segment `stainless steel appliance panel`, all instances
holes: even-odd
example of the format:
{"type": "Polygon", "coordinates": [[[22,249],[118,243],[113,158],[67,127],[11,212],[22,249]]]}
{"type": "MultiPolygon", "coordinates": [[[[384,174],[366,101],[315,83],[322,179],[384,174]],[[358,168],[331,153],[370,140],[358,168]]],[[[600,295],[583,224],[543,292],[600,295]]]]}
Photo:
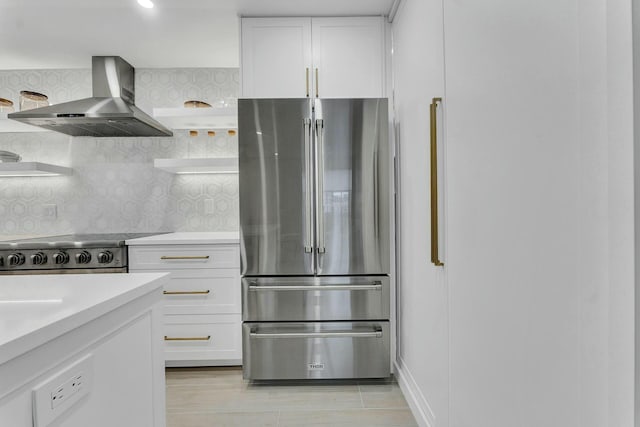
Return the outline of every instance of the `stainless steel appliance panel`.
{"type": "Polygon", "coordinates": [[[389,315],[389,278],[385,276],[354,276],[350,277],[300,277],[242,278],[243,321],[330,321],[387,319],[389,315]]]}
{"type": "Polygon", "coordinates": [[[389,213],[390,199],[390,164],[388,137],[388,108],[386,99],[316,99],[314,128],[316,143],[316,188],[317,194],[316,217],[317,275],[390,274],[390,217],[389,213]]]}
{"type": "Polygon", "coordinates": [[[243,378],[254,380],[370,378],[382,378],[390,376],[390,356],[389,321],[373,322],[243,323],[243,378]]]}
{"type": "Polygon", "coordinates": [[[241,274],[250,276],[267,275],[314,275],[314,267],[312,214],[313,210],[313,177],[311,159],[311,102],[306,99],[239,99],[238,104],[239,148],[239,190],[241,249],[241,274]]]}

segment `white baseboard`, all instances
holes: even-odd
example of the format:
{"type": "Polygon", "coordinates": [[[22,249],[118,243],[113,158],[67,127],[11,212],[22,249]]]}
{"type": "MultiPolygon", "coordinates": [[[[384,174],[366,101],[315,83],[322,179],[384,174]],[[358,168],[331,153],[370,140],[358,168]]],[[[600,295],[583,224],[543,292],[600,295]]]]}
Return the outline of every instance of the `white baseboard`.
{"type": "Polygon", "coordinates": [[[420,427],[436,427],[436,418],[431,408],[408,369],[401,359],[395,363],[395,373],[398,383],[416,421],[420,427]]]}

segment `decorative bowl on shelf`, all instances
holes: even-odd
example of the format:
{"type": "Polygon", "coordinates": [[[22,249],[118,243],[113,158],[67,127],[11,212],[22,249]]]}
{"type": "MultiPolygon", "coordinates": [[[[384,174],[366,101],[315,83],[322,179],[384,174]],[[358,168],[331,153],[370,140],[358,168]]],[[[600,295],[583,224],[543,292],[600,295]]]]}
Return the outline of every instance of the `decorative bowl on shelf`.
{"type": "Polygon", "coordinates": [[[49,106],[48,96],[37,92],[23,90],[25,91],[20,91],[20,110],[22,111],[44,107],[49,106]]]}
{"type": "Polygon", "coordinates": [[[185,101],[183,105],[187,108],[211,108],[210,104],[203,101],[195,100],[188,100],[190,101],[185,101]]]}
{"type": "Polygon", "coordinates": [[[10,100],[5,98],[0,98],[0,113],[10,113],[14,112],[14,105],[13,101],[10,100]]]}

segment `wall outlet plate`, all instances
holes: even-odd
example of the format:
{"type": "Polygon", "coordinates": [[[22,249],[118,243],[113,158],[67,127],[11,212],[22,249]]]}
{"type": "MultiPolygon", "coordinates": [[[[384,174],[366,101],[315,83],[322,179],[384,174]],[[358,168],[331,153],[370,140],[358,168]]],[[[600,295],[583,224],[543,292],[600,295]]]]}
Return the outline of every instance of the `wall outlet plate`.
{"type": "Polygon", "coordinates": [[[48,218],[54,219],[57,218],[57,205],[55,204],[44,204],[43,206],[42,204],[42,209],[43,217],[48,218]]]}
{"type": "Polygon", "coordinates": [[[204,202],[204,206],[205,214],[215,214],[215,200],[213,199],[205,199],[204,202]]]}
{"type": "Polygon", "coordinates": [[[32,391],[32,403],[34,427],[45,427],[51,424],[56,418],[76,404],[80,399],[88,394],[92,386],[93,372],[93,354],[88,354],[59,371],[55,374],[36,386],[32,391]]]}

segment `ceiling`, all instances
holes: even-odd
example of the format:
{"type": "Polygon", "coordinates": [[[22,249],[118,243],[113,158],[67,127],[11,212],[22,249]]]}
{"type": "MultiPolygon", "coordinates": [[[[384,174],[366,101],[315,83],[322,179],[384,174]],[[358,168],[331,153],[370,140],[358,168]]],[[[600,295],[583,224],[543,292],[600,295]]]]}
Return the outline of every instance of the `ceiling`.
{"type": "Polygon", "coordinates": [[[239,67],[239,16],[301,16],[388,15],[395,0],[154,0],[154,9],[144,9],[134,0],[0,0],[0,69],[91,68],[91,55],[120,55],[137,68],[206,67],[239,67]]]}

